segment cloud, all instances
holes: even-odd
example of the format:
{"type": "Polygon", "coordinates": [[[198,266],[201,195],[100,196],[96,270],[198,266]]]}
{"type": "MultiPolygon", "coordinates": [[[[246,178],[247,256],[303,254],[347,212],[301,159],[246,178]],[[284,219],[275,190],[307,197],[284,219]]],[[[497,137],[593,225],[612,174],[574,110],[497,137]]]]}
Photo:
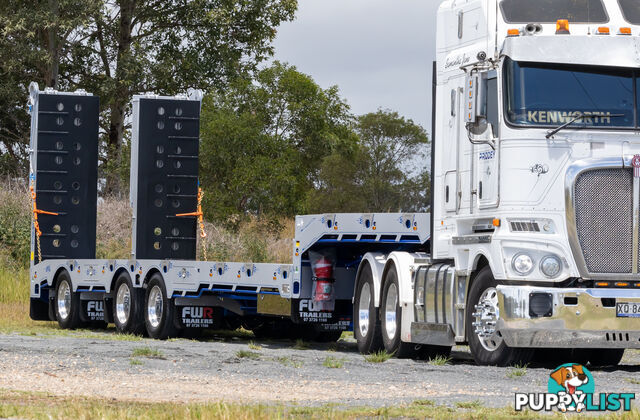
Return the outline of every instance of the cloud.
{"type": "Polygon", "coordinates": [[[347,100],[356,114],[362,114],[382,108],[392,109],[422,125],[430,132],[431,108],[431,64],[435,57],[435,29],[436,13],[439,2],[434,0],[300,0],[296,21],[281,26],[275,44],[276,51],[275,59],[295,65],[302,72],[310,75],[323,87],[338,85],[342,94],[347,100]]]}

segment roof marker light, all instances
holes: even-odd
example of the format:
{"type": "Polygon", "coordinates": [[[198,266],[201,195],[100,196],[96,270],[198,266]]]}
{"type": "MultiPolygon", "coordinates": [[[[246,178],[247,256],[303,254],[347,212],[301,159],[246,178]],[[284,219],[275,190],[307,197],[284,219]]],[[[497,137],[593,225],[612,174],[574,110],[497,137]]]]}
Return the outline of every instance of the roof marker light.
{"type": "Polygon", "coordinates": [[[619,31],[619,35],[632,35],[632,31],[630,27],[621,27],[619,31]]]}
{"type": "Polygon", "coordinates": [[[520,35],[520,30],[518,29],[508,29],[507,34],[508,37],[515,37],[520,35]]]}
{"type": "Polygon", "coordinates": [[[569,27],[569,20],[565,19],[558,19],[556,25],[556,34],[570,34],[569,27]]]}
{"type": "Polygon", "coordinates": [[[597,30],[596,34],[601,35],[610,35],[610,28],[608,27],[599,27],[597,30]]]}

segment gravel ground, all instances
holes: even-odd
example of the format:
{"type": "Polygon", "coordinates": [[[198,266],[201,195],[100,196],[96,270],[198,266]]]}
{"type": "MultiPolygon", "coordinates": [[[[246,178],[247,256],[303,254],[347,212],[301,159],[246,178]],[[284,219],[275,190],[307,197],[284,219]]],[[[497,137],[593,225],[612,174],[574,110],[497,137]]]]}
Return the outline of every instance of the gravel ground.
{"type": "MultiPolygon", "coordinates": [[[[449,365],[439,367],[424,361],[391,359],[383,363],[369,363],[358,353],[353,340],[342,340],[336,345],[311,344],[308,350],[294,349],[294,343],[285,341],[254,341],[261,349],[249,349],[249,341],[237,338],[203,341],[185,340],[161,341],[146,339],[139,341],[122,341],[110,339],[113,335],[105,332],[105,339],[57,336],[0,335],[0,388],[31,391],[41,391],[61,396],[80,395],[122,400],[187,402],[224,401],[248,403],[279,403],[309,405],[333,403],[349,406],[375,406],[394,405],[419,399],[430,399],[439,404],[453,405],[457,402],[479,401],[487,407],[504,407],[513,404],[514,392],[545,392],[550,370],[546,368],[528,367],[524,376],[512,368],[477,367],[465,347],[455,348],[449,365]],[[342,368],[329,368],[322,364],[328,356],[343,362],[342,368]],[[160,352],[155,356],[131,356],[142,347],[160,352]],[[250,351],[255,358],[238,356],[241,351],[250,351]]],[[[616,369],[598,370],[593,372],[597,392],[640,392],[640,351],[627,351],[622,365],[616,369]]]]}

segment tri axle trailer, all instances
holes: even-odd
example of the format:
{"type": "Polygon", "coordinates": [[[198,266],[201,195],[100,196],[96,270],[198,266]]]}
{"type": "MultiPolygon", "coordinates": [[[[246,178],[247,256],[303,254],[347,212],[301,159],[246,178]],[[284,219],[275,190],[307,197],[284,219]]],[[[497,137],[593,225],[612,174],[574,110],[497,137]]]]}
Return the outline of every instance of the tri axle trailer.
{"type": "Polygon", "coordinates": [[[421,357],[448,353],[453,345],[468,344],[478,364],[504,365],[531,360],[535,354],[550,354],[568,361],[605,365],[619,364],[625,348],[640,348],[640,86],[640,7],[633,2],[612,0],[545,0],[543,5],[527,0],[445,0],[437,16],[437,58],[433,65],[432,194],[431,213],[298,215],[290,265],[195,260],[199,220],[198,159],[200,95],[164,97],[149,94],[134,97],[131,160],[132,251],[129,260],[100,260],[95,258],[98,132],[98,98],[84,92],[63,93],[31,86],[31,184],[34,204],[31,277],[31,318],[57,321],[63,329],[114,322],[118,331],[164,338],[202,329],[244,327],[261,336],[295,334],[322,341],[336,340],[343,331],[352,329],[363,354],[383,349],[400,357],[421,357]]]}

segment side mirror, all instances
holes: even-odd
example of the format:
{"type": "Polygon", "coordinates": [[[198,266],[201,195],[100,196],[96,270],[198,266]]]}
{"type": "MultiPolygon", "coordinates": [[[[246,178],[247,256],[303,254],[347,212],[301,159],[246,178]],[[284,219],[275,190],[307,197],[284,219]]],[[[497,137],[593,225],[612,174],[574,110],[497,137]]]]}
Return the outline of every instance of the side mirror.
{"type": "Polygon", "coordinates": [[[466,127],[471,134],[480,135],[484,133],[488,128],[487,113],[487,72],[480,72],[466,75],[465,96],[467,103],[465,117],[466,127]]]}

